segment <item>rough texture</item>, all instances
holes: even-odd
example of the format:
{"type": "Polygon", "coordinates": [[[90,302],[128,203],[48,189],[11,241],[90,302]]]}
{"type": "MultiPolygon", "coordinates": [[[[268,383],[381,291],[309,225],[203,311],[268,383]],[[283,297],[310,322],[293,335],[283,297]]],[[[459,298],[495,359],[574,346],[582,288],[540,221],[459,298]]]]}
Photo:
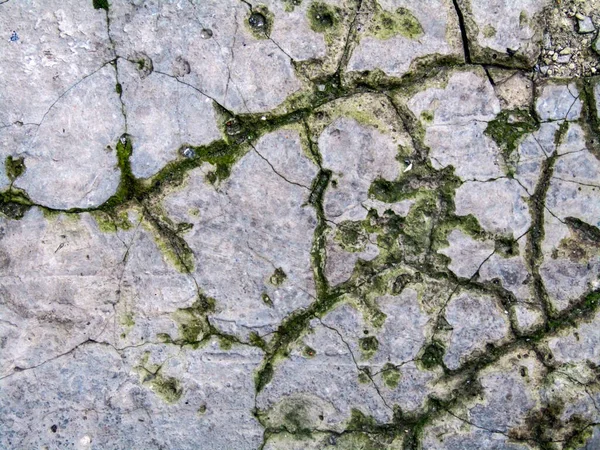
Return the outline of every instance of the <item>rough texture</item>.
{"type": "Polygon", "coordinates": [[[600,82],[597,76],[599,1],[367,0],[184,0],[162,1],[122,0],[43,1],[0,0],[0,105],[0,449],[257,449],[538,450],[597,449],[600,441],[600,82]]]}

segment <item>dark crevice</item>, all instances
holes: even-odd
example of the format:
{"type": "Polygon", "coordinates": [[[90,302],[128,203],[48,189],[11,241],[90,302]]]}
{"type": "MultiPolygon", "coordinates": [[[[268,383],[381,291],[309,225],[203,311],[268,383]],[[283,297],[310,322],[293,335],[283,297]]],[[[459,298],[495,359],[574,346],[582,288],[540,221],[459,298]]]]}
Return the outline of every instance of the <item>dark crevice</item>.
{"type": "Polygon", "coordinates": [[[463,47],[464,56],[466,64],[472,64],[470,52],[468,36],[466,28],[464,16],[462,10],[461,10],[457,0],[452,0],[458,19],[461,35],[463,47]]]}

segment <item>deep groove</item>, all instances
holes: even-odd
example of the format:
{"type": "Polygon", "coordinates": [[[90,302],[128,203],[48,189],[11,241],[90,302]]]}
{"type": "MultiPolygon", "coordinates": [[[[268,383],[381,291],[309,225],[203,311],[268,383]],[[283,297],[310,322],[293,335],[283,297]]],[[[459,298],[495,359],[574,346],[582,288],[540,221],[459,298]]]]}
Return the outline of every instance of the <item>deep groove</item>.
{"type": "Polygon", "coordinates": [[[472,62],[470,53],[468,37],[465,24],[464,16],[458,4],[458,0],[453,0],[453,4],[457,14],[461,35],[465,60],[466,64],[471,64],[472,62]]]}

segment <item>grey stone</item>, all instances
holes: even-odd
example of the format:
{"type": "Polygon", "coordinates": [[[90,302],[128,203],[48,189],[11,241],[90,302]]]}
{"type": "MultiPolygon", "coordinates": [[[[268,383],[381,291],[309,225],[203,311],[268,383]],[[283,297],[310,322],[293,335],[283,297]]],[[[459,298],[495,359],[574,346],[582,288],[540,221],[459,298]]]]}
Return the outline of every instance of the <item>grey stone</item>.
{"type": "Polygon", "coordinates": [[[348,65],[349,71],[381,70],[387,75],[399,77],[414,69],[417,63],[441,57],[452,57],[457,60],[463,60],[462,47],[457,17],[451,1],[445,0],[436,0],[417,6],[406,0],[382,0],[368,15],[358,34],[360,42],[353,52],[348,65]],[[406,25],[408,18],[394,29],[388,29],[383,17],[392,17],[401,7],[405,17],[411,16],[411,25],[406,25]]]}
{"type": "Polygon", "coordinates": [[[544,121],[549,120],[575,120],[580,116],[582,105],[577,87],[573,84],[564,84],[548,83],[542,87],[541,92],[538,94],[535,106],[540,119],[544,121]]]}
{"type": "Polygon", "coordinates": [[[316,175],[316,167],[303,155],[298,134],[292,131],[281,130],[265,136],[234,166],[231,178],[215,189],[200,173],[192,171],[186,188],[165,199],[165,210],[176,220],[193,224],[193,228],[184,237],[193,252],[197,262],[193,275],[205,294],[217,300],[217,312],[210,317],[225,330],[245,337],[252,330],[265,334],[273,331],[281,319],[297,308],[307,306],[312,300],[314,285],[310,263],[310,254],[313,231],[316,223],[314,210],[306,203],[312,178],[316,175]],[[270,278],[278,267],[287,275],[285,281],[279,286],[269,283],[270,278]],[[263,300],[263,294],[267,294],[273,303],[272,307],[263,300]]]}
{"type": "Polygon", "coordinates": [[[533,65],[539,53],[541,47],[543,27],[537,17],[543,9],[550,6],[551,2],[547,0],[518,0],[504,1],[496,0],[492,1],[478,0],[468,2],[462,0],[457,3],[466,17],[467,33],[476,59],[481,62],[493,62],[496,56],[504,55],[506,59],[516,65],[522,64],[533,65]],[[511,61],[511,54],[517,54],[527,62],[521,63],[511,61]]]}
{"type": "Polygon", "coordinates": [[[527,204],[527,193],[517,181],[502,178],[493,181],[485,182],[465,182],[456,190],[456,214],[463,216],[472,214],[486,231],[509,236],[515,239],[524,234],[529,228],[531,220],[527,204]]]}
{"type": "Polygon", "coordinates": [[[446,319],[452,328],[452,332],[448,348],[444,357],[444,363],[451,369],[456,369],[474,352],[484,350],[486,343],[497,343],[506,338],[509,331],[507,315],[497,304],[495,300],[488,296],[476,295],[464,292],[459,294],[448,303],[445,315],[446,319]]]}
{"type": "Polygon", "coordinates": [[[482,70],[476,69],[474,71],[452,72],[445,88],[429,88],[411,98],[407,104],[415,116],[420,118],[426,128],[425,143],[430,149],[430,159],[435,169],[452,165],[457,175],[464,179],[486,179],[503,175],[498,163],[499,151],[494,141],[484,134],[488,121],[492,120],[500,111],[500,105],[491,85],[482,70]],[[430,122],[423,117],[429,113],[433,118],[430,122]]]}
{"type": "Polygon", "coordinates": [[[599,22],[600,0],[556,7],[548,0],[433,0],[416,6],[405,0],[268,0],[258,3],[235,0],[108,1],[0,0],[0,194],[0,448],[151,449],[447,449],[530,450],[545,443],[564,447],[583,428],[579,445],[594,446],[598,411],[598,293],[600,289],[600,174],[593,103],[600,104],[593,34],[579,34],[575,19],[599,22]],[[517,122],[528,112],[532,118],[526,127],[517,122]]]}
{"type": "Polygon", "coordinates": [[[135,63],[124,62],[120,64],[119,77],[123,90],[122,97],[128,120],[128,132],[132,137],[133,153],[131,161],[134,176],[144,178],[154,175],[169,162],[177,158],[177,150],[184,145],[201,146],[221,138],[221,134],[218,129],[212,100],[186,84],[174,78],[155,71],[143,79],[139,74],[135,63]]]}
{"type": "Polygon", "coordinates": [[[397,148],[390,136],[383,134],[374,128],[361,125],[356,120],[347,118],[338,118],[321,135],[318,143],[323,159],[323,166],[332,170],[336,186],[327,190],[324,199],[324,205],[325,213],[329,219],[337,223],[346,220],[361,220],[367,217],[367,211],[362,204],[368,199],[368,191],[371,184],[378,177],[388,180],[394,180],[399,174],[399,165],[396,159],[397,148]]]}
{"type": "Polygon", "coordinates": [[[171,445],[184,449],[197,448],[199,435],[215,448],[256,448],[261,442],[261,426],[251,414],[254,393],[251,374],[260,360],[260,353],[255,350],[237,349],[233,352],[224,352],[214,343],[199,351],[177,353],[173,351],[159,352],[153,345],[137,350],[120,350],[98,344],[90,343],[81,346],[69,354],[49,361],[34,371],[24,371],[2,380],[2,415],[4,419],[0,424],[4,441],[15,447],[71,446],[82,449],[101,447],[108,448],[143,447],[156,449],[171,445]],[[159,380],[179,377],[181,400],[175,404],[168,404],[161,398],[162,392],[151,380],[142,384],[142,379],[147,373],[144,368],[161,363],[159,380]],[[47,402],[61,404],[51,411],[45,410],[47,402]],[[186,433],[180,433],[181,424],[186,423],[186,433]],[[60,373],[60,382],[56,382],[55,373],[60,373]],[[229,400],[234,398],[237,406],[230,405],[229,400]],[[222,371],[229,366],[237,369],[222,371]],[[144,366],[144,358],[151,358],[144,366]],[[225,432],[232,424],[234,429],[225,432]],[[149,421],[149,410],[153,415],[149,421]]]}
{"type": "Polygon", "coordinates": [[[69,89],[48,111],[29,140],[20,143],[17,154],[25,154],[26,172],[16,181],[15,186],[25,190],[34,202],[56,209],[87,208],[100,205],[115,193],[119,182],[120,172],[117,167],[116,142],[125,130],[119,97],[114,92],[116,80],[114,68],[107,65],[69,89]],[[97,120],[97,116],[104,117],[102,121],[97,120]],[[81,142],[90,142],[84,146],[81,142]]]}
{"type": "Polygon", "coordinates": [[[348,347],[336,331],[318,323],[313,325],[311,333],[304,338],[304,343],[314,350],[315,355],[311,357],[304,356],[300,347],[278,367],[273,379],[257,397],[257,405],[260,409],[268,411],[280,402],[303,392],[308,392],[331,406],[322,411],[323,419],[319,421],[319,427],[332,430],[342,430],[345,422],[349,420],[352,408],[358,408],[364,413],[372,416],[378,421],[383,422],[391,419],[392,411],[386,406],[372,383],[359,383],[358,368],[348,347]],[[327,379],[328,383],[322,383],[322,379],[327,379]]]}
{"type": "Polygon", "coordinates": [[[235,0],[212,2],[192,2],[179,0],[169,4],[150,4],[141,7],[131,3],[116,2],[109,10],[112,37],[118,54],[123,57],[135,61],[137,54],[143,53],[149,57],[156,71],[171,74],[172,63],[179,57],[184,57],[190,64],[190,74],[185,77],[187,82],[231,110],[238,112],[262,112],[276,107],[301,86],[293,71],[290,58],[272,40],[255,38],[245,23],[249,14],[249,5],[235,0]],[[211,39],[194,39],[207,27],[214,33],[211,39]],[[155,17],[161,17],[157,23],[155,17]]]}
{"type": "Polygon", "coordinates": [[[584,34],[591,33],[595,31],[594,22],[593,24],[592,18],[588,16],[584,16],[583,18],[579,18],[577,24],[579,33],[584,34]]]}
{"type": "Polygon", "coordinates": [[[455,229],[448,235],[448,240],[449,246],[438,251],[438,252],[447,256],[452,260],[448,267],[453,272],[460,277],[469,279],[475,275],[481,266],[494,252],[494,246],[493,242],[482,242],[474,239],[459,230],[455,229]]]}

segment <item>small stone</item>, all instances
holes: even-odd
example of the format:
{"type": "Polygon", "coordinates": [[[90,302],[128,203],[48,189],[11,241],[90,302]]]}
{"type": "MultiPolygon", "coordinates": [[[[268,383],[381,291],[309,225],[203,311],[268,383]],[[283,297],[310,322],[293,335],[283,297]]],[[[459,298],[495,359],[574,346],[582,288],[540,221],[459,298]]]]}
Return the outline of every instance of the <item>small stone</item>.
{"type": "Polygon", "coordinates": [[[559,54],[562,55],[568,55],[572,53],[572,49],[570,47],[566,47],[560,51],[559,54]]]}
{"type": "MultiPolygon", "coordinates": [[[[561,56],[553,60],[561,64],[565,64],[569,62],[571,58],[571,56],[569,55],[561,55],[561,56]]],[[[558,56],[556,55],[555,55],[553,56],[558,56]]]]}
{"type": "Polygon", "coordinates": [[[556,54],[555,54],[552,56],[552,60],[555,61],[559,60],[558,59],[558,55],[556,54]]]}
{"type": "Polygon", "coordinates": [[[195,150],[189,147],[185,147],[182,151],[182,155],[186,158],[193,158],[195,155],[195,150]]]}
{"type": "Polygon", "coordinates": [[[572,64],[569,64],[569,69],[575,69],[576,65],[574,63],[570,63],[572,64]]]}
{"type": "Polygon", "coordinates": [[[584,18],[579,18],[579,14],[578,17],[578,32],[581,34],[591,33],[595,31],[595,28],[593,23],[591,17],[587,16],[581,16],[584,18]]]}
{"type": "Polygon", "coordinates": [[[212,30],[210,29],[205,28],[201,30],[200,36],[201,38],[206,40],[212,38],[213,34],[212,30]]]}
{"type": "Polygon", "coordinates": [[[252,13],[248,20],[249,25],[253,28],[256,29],[262,30],[265,28],[266,24],[266,18],[262,14],[254,12],[255,13],[252,13]]]}

